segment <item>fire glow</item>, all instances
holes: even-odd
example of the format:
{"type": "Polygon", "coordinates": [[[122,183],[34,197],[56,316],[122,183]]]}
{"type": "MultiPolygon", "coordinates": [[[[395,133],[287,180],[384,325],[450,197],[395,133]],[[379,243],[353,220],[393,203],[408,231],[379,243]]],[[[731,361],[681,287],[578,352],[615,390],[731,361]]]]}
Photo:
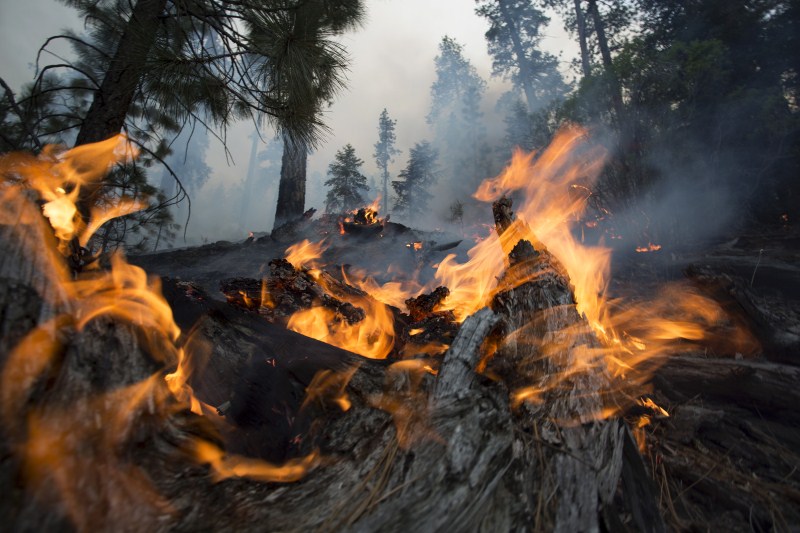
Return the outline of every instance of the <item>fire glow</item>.
{"type": "MultiPolygon", "coordinates": [[[[611,248],[582,245],[573,235],[573,227],[580,225],[593,184],[602,170],[606,156],[604,149],[591,142],[585,129],[570,125],[559,131],[550,146],[540,152],[515,152],[508,167],[498,176],[484,181],[474,195],[476,199],[489,203],[511,194],[521,197],[516,222],[498,238],[496,231],[469,250],[467,263],[459,263],[455,254],[448,255],[437,265],[434,280],[426,285],[391,282],[380,285],[370,278],[348,279],[348,283],[359,287],[381,302],[399,307],[407,299],[442,285],[451,289],[441,308],[453,311],[459,322],[490,303],[498,290],[497,281],[508,268],[507,255],[520,239],[527,239],[537,249],[547,249],[562,264],[573,287],[577,308],[604,347],[582,351],[574,369],[565,369],[564,375],[552,377],[547,383],[512,391],[512,404],[539,401],[549,388],[556,387],[572,373],[598,367],[629,384],[635,397],[664,356],[691,349],[703,339],[706,331],[725,317],[717,303],[698,294],[686,285],[667,285],[655,301],[626,303],[619,300],[609,301],[606,295],[610,279],[611,248]]],[[[316,334],[306,327],[303,332],[330,343],[331,331],[322,327],[316,334]]],[[[603,418],[619,414],[620,408],[611,407],[596,415],[603,418]]],[[[367,337],[372,338],[382,331],[370,325],[367,337]]],[[[649,244],[643,251],[659,251],[660,245],[649,244]]],[[[349,349],[359,352],[364,345],[349,344],[349,349]]],[[[385,323],[386,333],[394,334],[389,323],[385,323]]],[[[523,278],[513,280],[518,285],[530,280],[523,278]]]]}
{"type": "MultiPolygon", "coordinates": [[[[84,222],[76,206],[82,186],[102,179],[114,164],[130,160],[136,153],[123,135],[105,141],[64,151],[48,146],[41,155],[9,154],[0,159],[0,224],[8,227],[35,275],[32,281],[46,309],[38,325],[13,347],[2,369],[1,411],[4,426],[13,434],[13,444],[22,458],[27,481],[47,491],[55,491],[75,525],[82,531],[103,520],[91,514],[102,508],[129,517],[146,515],[146,509],[168,514],[168,506],[142,470],[117,456],[115,451],[144,413],[163,420],[185,408],[204,416],[215,410],[196,398],[188,381],[193,370],[194,356],[184,348],[193,342],[184,338],[161,291],[160,282],[136,266],[128,264],[120,252],[110,256],[110,270],[101,270],[94,260],[71,273],[64,258],[74,252],[75,243],[88,247],[94,233],[108,220],[141,209],[144,203],[127,198],[105,209],[93,208],[88,223],[84,222]],[[173,372],[160,371],[137,383],[75,399],[72,404],[38,406],[30,413],[26,406],[42,378],[63,356],[65,341],[110,318],[132,329],[144,353],[173,372]],[[86,483],[91,483],[97,500],[90,504],[85,501],[86,483]],[[81,458],[90,449],[94,455],[81,458]]],[[[266,481],[291,481],[303,476],[316,462],[315,453],[282,466],[226,454],[197,436],[194,445],[196,461],[210,464],[217,477],[249,476],[266,481]]]]}
{"type": "MultiPolygon", "coordinates": [[[[198,415],[211,416],[214,410],[196,397],[189,383],[196,358],[160,290],[160,283],[116,253],[107,272],[94,265],[75,276],[64,260],[75,240],[84,248],[105,221],[141,208],[141,202],[126,200],[105,210],[94,210],[88,224],[83,222],[76,206],[82,184],[101,179],[113,164],[136,156],[123,136],[61,153],[49,148],[40,157],[13,155],[0,160],[2,173],[0,223],[14,227],[20,243],[44,279],[37,289],[51,313],[13,348],[2,371],[2,415],[4,424],[15,432],[29,481],[40,485],[53,484],[78,528],[93,523],[82,507],[76,472],[87,471],[110,491],[122,491],[120,479],[136,479],[141,497],[128,505],[146,504],[161,509],[167,505],[142,471],[131,465],[113,464],[111,452],[129,429],[133,415],[149,409],[165,416],[186,408],[198,415]],[[112,317],[141,331],[145,350],[172,372],[160,372],[135,384],[96,396],[77,405],[38,409],[23,421],[21,417],[37,383],[62,349],[62,337],[81,331],[103,317],[112,317]],[[77,459],[82,444],[100,445],[106,446],[97,465],[77,459]],[[117,472],[104,479],[99,470],[117,472]]],[[[682,286],[665,287],[662,299],[629,305],[607,299],[611,250],[579,244],[571,233],[586,207],[587,196],[573,193],[587,188],[599,176],[606,155],[602,149],[591,144],[583,128],[567,127],[559,132],[551,145],[540,153],[515,152],[508,167],[499,176],[485,181],[474,194],[478,200],[489,203],[511,194],[522,197],[515,222],[499,236],[495,232],[470,249],[463,264],[452,253],[438,263],[433,281],[424,286],[414,281],[378,283],[354,269],[341,275],[345,282],[364,291],[364,296],[332,294],[364,309],[366,317],[355,325],[336,319],[328,308],[315,307],[297,312],[289,319],[287,328],[367,357],[381,359],[392,353],[396,335],[391,305],[401,309],[407,299],[443,285],[451,291],[440,309],[453,312],[458,322],[491,303],[498,290],[498,281],[509,268],[508,254],[520,239],[527,239],[536,250],[549,250],[563,266],[573,285],[577,310],[601,342],[603,347],[575,349],[578,361],[558,375],[509,391],[512,407],[538,403],[576,373],[601,371],[627,382],[639,397],[656,361],[702,340],[708,328],[725,317],[718,305],[682,286]]],[[[262,481],[296,481],[321,462],[317,451],[282,465],[227,454],[216,445],[198,438],[189,448],[197,462],[210,465],[216,479],[247,476],[262,481]]],[[[434,361],[417,359],[395,362],[391,371],[414,377],[403,398],[382,394],[369,399],[372,406],[391,412],[402,446],[412,446],[420,435],[436,440],[426,429],[425,393],[419,390],[423,375],[437,374],[434,361]]],[[[296,269],[307,269],[326,292],[334,292],[320,269],[327,243],[303,241],[286,249],[286,258],[296,269]]],[[[320,375],[307,391],[309,402],[324,398],[346,411],[352,406],[345,390],[352,373],[320,375]]],[[[496,342],[546,342],[539,339],[525,339],[523,328],[496,342]]],[[[618,404],[593,414],[597,419],[621,414],[618,404]]],[[[269,288],[262,284],[261,306],[270,306],[269,288]]],[[[363,210],[368,223],[380,222],[374,210],[363,210]]],[[[667,412],[638,400],[662,417],[667,412]]],[[[404,357],[416,357],[420,352],[404,349],[404,357]]],[[[488,352],[478,370],[487,369],[488,352]]],[[[531,278],[515,278],[513,282],[520,285],[531,278]]],[[[111,499],[122,501],[125,495],[116,493],[111,499]]],[[[640,430],[646,423],[644,417],[636,423],[640,430]]],[[[568,338],[573,332],[554,332],[568,338]]]]}

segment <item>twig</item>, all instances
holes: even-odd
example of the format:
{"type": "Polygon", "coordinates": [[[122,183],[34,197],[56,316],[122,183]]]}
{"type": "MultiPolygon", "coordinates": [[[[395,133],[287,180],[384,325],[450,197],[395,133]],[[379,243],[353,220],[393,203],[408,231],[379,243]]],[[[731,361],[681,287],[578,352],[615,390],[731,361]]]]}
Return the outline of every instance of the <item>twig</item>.
{"type": "Polygon", "coordinates": [[[752,287],[757,269],[760,264],[760,263],[764,249],[763,248],[759,250],[759,254],[758,259],[753,272],[750,282],[750,287],[752,287]]]}

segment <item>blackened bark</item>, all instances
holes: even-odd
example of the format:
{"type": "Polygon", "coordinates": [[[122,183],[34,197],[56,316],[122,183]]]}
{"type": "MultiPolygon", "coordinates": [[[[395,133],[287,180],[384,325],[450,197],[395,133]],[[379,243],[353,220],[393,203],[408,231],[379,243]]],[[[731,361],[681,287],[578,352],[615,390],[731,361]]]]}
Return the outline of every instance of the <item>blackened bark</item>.
{"type": "MultiPolygon", "coordinates": [[[[524,428],[534,438],[519,447],[527,473],[526,490],[538,495],[549,494],[548,501],[528,502],[520,511],[533,518],[534,530],[563,531],[599,531],[603,526],[614,531],[626,509],[616,506],[614,499],[622,480],[624,463],[633,461],[636,468],[628,468],[628,486],[645,487],[634,482],[642,477],[631,472],[642,471],[641,460],[635,452],[625,457],[623,451],[631,437],[621,422],[613,419],[601,420],[597,416],[604,408],[603,394],[610,389],[612,378],[601,362],[588,360],[585,351],[600,348],[600,343],[585,320],[577,311],[570,281],[564,267],[538,242],[532,243],[516,236],[533,235],[519,220],[514,222],[510,199],[502,198],[492,205],[496,228],[505,242],[504,251],[510,248],[510,266],[499,283],[499,290],[492,303],[492,309],[500,316],[505,335],[496,353],[488,362],[487,373],[500,377],[511,391],[531,390],[540,396],[538,400],[520,405],[516,413],[518,427],[524,428]]],[[[644,515],[634,515],[637,529],[644,531],[664,531],[664,526],[657,512],[653,493],[645,491],[639,504],[647,506],[649,523],[644,522],[644,515]]],[[[632,495],[624,494],[623,501],[631,508],[632,495]]]]}
{"type": "Polygon", "coordinates": [[[284,148],[282,159],[281,173],[275,219],[273,227],[277,228],[282,224],[302,216],[304,210],[306,187],[306,171],[308,148],[304,141],[292,138],[289,134],[283,134],[284,148]]]}

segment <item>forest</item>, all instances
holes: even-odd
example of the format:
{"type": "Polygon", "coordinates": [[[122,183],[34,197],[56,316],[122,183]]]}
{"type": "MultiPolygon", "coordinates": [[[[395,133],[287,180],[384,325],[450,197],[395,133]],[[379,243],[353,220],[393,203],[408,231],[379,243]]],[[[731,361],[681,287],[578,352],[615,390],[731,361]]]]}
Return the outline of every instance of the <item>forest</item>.
{"type": "Polygon", "coordinates": [[[344,93],[360,94],[347,76],[358,57],[348,50],[348,36],[367,29],[374,4],[363,0],[62,0],[82,21],[82,31],[64,30],[37,46],[34,80],[16,88],[0,70],[0,420],[0,518],[14,530],[494,531],[792,531],[800,526],[800,419],[796,413],[800,331],[800,3],[796,0],[475,0],[471,8],[481,24],[492,72],[482,77],[466,44],[442,32],[430,66],[432,84],[415,88],[426,100],[426,113],[398,120],[399,101],[385,101],[371,120],[373,141],[367,152],[327,122],[344,93]],[[207,152],[215,144],[229,157],[234,129],[249,131],[249,163],[233,188],[204,189],[217,171],[207,152]],[[186,233],[199,219],[212,226],[217,208],[239,222],[225,239],[187,247],[186,233]],[[325,147],[336,147],[323,177],[310,175],[308,159],[325,147]],[[553,49],[549,36],[562,31],[575,54],[553,49]],[[404,128],[426,134],[399,145],[404,128]]]}

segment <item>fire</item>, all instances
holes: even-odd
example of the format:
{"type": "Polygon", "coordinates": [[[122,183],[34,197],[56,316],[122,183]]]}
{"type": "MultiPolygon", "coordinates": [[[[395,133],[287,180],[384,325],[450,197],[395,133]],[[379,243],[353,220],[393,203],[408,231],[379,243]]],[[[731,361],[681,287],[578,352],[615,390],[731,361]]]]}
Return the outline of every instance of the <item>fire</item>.
{"type": "MultiPolygon", "coordinates": [[[[24,463],[25,481],[60,499],[74,524],[82,530],[107,521],[109,516],[141,517],[153,523],[171,509],[150,481],[145,471],[120,456],[123,445],[135,429],[139,438],[157,438],[164,422],[175,413],[188,408],[200,415],[214,410],[194,396],[188,380],[207,349],[181,333],[161,292],[159,279],[150,277],[141,268],[128,264],[121,253],[113,253],[107,272],[92,263],[75,272],[69,270],[64,257],[75,252],[75,244],[88,248],[93,235],[107,220],[138,210],[145,204],[124,198],[112,205],[94,205],[87,224],[76,206],[82,186],[101,180],[113,165],[137,155],[123,135],[102,142],[65,151],[49,146],[38,156],[11,153],[0,158],[0,224],[9,229],[9,244],[19,247],[30,273],[21,272],[44,303],[40,323],[16,344],[6,358],[0,377],[0,414],[14,446],[24,463]],[[69,343],[84,342],[80,357],[101,357],[88,338],[101,330],[107,335],[131,336],[136,358],[148,356],[173,372],[160,371],[135,383],[103,389],[69,390],[70,380],[54,384],[53,400],[30,406],[30,399],[52,369],[59,369],[60,358],[69,356],[69,343]],[[106,333],[102,328],[107,323],[116,325],[106,333]]],[[[318,462],[316,454],[279,466],[228,455],[201,439],[196,442],[198,460],[211,463],[219,477],[247,476],[274,481],[295,481],[318,462]]],[[[81,361],[102,368],[119,362],[81,361]]],[[[113,370],[106,371],[113,381],[113,370]]]]}
{"type": "Polygon", "coordinates": [[[366,317],[353,325],[337,318],[334,312],[324,307],[315,307],[297,312],[290,317],[287,328],[307,336],[369,358],[383,359],[388,356],[394,345],[394,318],[386,305],[367,296],[354,296],[350,298],[352,304],[365,309],[366,317]]]}
{"type": "Polygon", "coordinates": [[[328,244],[324,240],[316,243],[312,243],[307,239],[304,240],[287,248],[285,252],[286,254],[285,258],[298,270],[302,267],[311,268],[318,268],[319,265],[317,260],[321,257],[323,252],[328,248],[328,244]]]}
{"type": "MultiPolygon", "coordinates": [[[[602,343],[599,349],[572,350],[577,357],[573,368],[513,392],[512,404],[541,401],[547,391],[558,387],[571,374],[602,366],[611,375],[626,379],[635,386],[646,381],[655,364],[665,355],[692,348],[697,342],[707,338],[708,330],[725,317],[717,303],[695,293],[685,285],[667,286],[659,298],[651,302],[634,302],[610,301],[605,297],[609,282],[611,250],[602,246],[584,246],[573,237],[572,228],[579,223],[591,193],[590,186],[598,177],[606,156],[603,149],[590,143],[585,130],[571,125],[559,131],[550,146],[541,152],[524,153],[516,150],[508,167],[497,177],[484,181],[473,196],[480,201],[491,202],[511,194],[521,196],[516,221],[498,237],[496,233],[477,243],[468,253],[468,262],[461,264],[450,254],[437,266],[435,285],[446,285],[452,292],[444,304],[453,310],[459,320],[489,304],[497,289],[497,280],[507,269],[506,255],[520,239],[527,239],[538,250],[547,249],[563,266],[573,287],[578,311],[584,317],[602,343]]],[[[522,330],[515,342],[539,342],[535,339],[523,340],[525,334],[522,330]]],[[[597,416],[608,417],[619,409],[610,408],[597,416]]],[[[660,249],[659,245],[649,244],[647,251],[660,249]]],[[[524,283],[527,279],[515,279],[514,284],[524,283]]]]}
{"type": "Polygon", "coordinates": [[[657,244],[650,243],[649,242],[647,246],[641,246],[636,248],[635,251],[638,253],[643,253],[656,251],[661,250],[662,246],[657,244]]]}
{"type": "Polygon", "coordinates": [[[314,467],[319,464],[320,458],[318,453],[314,452],[302,458],[292,459],[281,465],[274,465],[265,461],[238,455],[228,455],[217,446],[206,441],[199,440],[195,444],[195,456],[198,462],[210,464],[212,468],[217,481],[233,477],[245,477],[256,480],[268,482],[293,482],[303,478],[314,467]]]}

